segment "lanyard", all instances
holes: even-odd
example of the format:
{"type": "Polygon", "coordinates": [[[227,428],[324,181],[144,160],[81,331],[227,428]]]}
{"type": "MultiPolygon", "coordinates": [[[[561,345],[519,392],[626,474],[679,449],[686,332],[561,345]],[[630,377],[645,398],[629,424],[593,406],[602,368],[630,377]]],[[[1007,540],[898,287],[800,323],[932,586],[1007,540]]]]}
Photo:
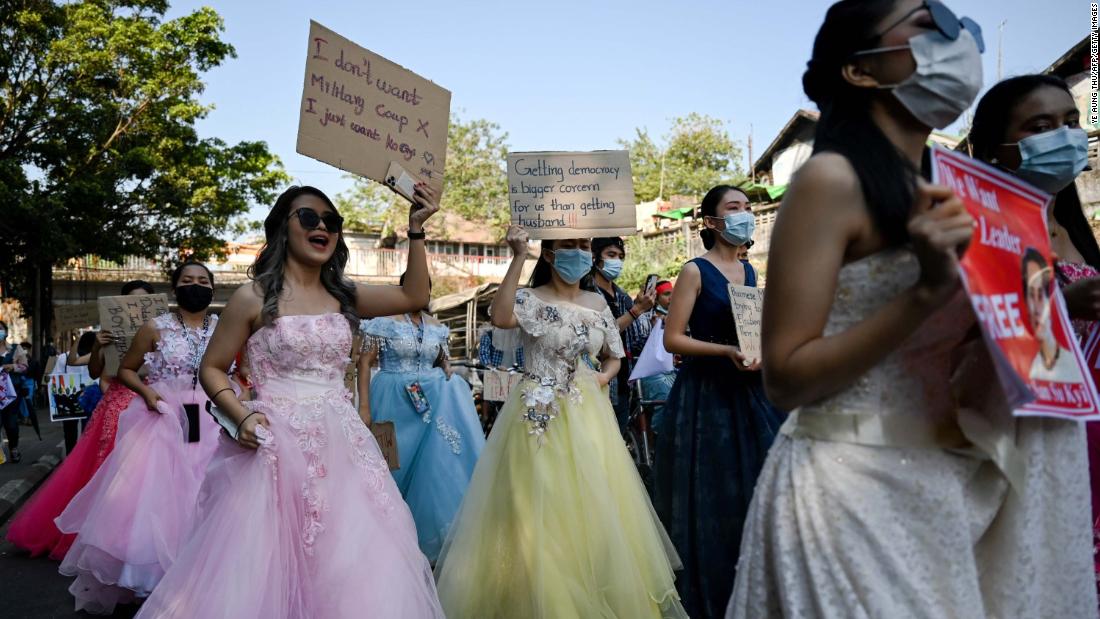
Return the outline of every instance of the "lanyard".
{"type": "Polygon", "coordinates": [[[416,347],[417,369],[418,376],[420,375],[422,366],[422,355],[425,326],[423,316],[421,316],[421,321],[418,326],[412,319],[411,314],[405,314],[406,319],[414,329],[417,344],[416,347]]]}
{"type": "Polygon", "coordinates": [[[176,315],[182,330],[184,338],[188,345],[191,356],[190,364],[192,372],[192,391],[194,392],[197,387],[199,368],[201,357],[204,351],[203,340],[207,337],[210,321],[210,313],[204,315],[203,323],[200,331],[193,338],[190,332],[180,313],[177,312],[176,315]]]}

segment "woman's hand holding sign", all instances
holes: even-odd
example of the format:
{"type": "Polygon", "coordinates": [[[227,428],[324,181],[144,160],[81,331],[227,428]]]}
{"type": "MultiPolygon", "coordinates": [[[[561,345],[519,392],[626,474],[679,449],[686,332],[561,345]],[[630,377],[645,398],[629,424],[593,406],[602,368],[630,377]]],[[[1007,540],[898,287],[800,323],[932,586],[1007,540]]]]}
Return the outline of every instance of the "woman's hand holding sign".
{"type": "Polygon", "coordinates": [[[942,185],[934,185],[920,180],[918,184],[912,215],[908,224],[908,231],[921,268],[920,278],[917,285],[917,296],[925,305],[936,306],[955,292],[959,286],[958,264],[973,234],[975,222],[963,203],[950,188],[942,185]]]}

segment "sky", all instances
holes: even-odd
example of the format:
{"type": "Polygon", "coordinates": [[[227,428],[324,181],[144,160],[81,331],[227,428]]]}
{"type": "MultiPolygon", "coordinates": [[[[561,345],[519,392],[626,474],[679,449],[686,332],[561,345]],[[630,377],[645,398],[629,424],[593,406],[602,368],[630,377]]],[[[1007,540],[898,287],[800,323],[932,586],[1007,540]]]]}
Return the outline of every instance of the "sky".
{"type": "MultiPolygon", "coordinates": [[[[645,0],[520,2],[433,0],[402,2],[251,0],[185,1],[174,2],[167,18],[183,15],[205,5],[214,8],[225,20],[223,39],[234,46],[238,55],[204,75],[208,86],[200,100],[215,107],[199,124],[200,135],[229,141],[262,140],[277,154],[296,183],[314,185],[334,196],[352,185],[341,170],[294,152],[310,19],[452,91],[451,111],[464,119],[483,118],[498,123],[515,151],[612,149],[642,126],[656,139],[664,136],[673,118],[697,112],[721,119],[744,149],[751,130],[757,157],[798,108],[816,109],[801,91],[801,76],[829,2],[795,0],[657,1],[645,0]]],[[[1004,77],[1042,70],[1089,33],[1089,2],[1081,0],[955,0],[946,3],[959,16],[972,16],[983,28],[987,48],[983,61],[986,87],[996,82],[999,47],[1004,77]]],[[[251,215],[261,219],[268,205],[256,205],[251,215]]]]}

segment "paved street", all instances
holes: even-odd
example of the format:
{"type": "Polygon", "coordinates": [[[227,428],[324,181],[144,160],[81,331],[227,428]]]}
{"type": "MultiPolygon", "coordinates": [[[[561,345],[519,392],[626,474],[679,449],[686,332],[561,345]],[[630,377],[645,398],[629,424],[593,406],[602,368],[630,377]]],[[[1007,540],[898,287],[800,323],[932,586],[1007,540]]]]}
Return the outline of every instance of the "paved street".
{"type": "MultiPolygon", "coordinates": [[[[47,409],[39,409],[38,413],[43,439],[39,440],[31,426],[21,426],[20,432],[23,461],[19,464],[6,463],[0,466],[0,541],[0,582],[4,583],[3,593],[0,597],[0,616],[4,619],[41,619],[91,617],[73,610],[73,599],[67,590],[71,580],[57,573],[58,563],[45,558],[31,559],[2,539],[6,534],[11,517],[10,508],[13,503],[22,503],[31,488],[41,484],[45,474],[55,466],[62,454],[63,434],[61,424],[50,423],[47,409]]],[[[135,612],[134,608],[123,608],[114,617],[132,617],[135,612]]]]}

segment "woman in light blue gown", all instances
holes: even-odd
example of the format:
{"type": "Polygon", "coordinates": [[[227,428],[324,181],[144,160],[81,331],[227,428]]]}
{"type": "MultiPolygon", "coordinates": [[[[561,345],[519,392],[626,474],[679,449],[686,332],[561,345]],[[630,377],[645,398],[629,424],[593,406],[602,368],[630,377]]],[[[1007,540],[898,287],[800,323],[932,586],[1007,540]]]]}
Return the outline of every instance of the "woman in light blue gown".
{"type": "Polygon", "coordinates": [[[399,466],[392,474],[415,519],[420,548],[433,564],[437,558],[452,521],[460,505],[485,440],[469,385],[460,377],[451,375],[446,353],[449,330],[423,312],[362,321],[360,328],[364,341],[358,366],[359,414],[366,423],[390,421],[394,423],[397,440],[399,466]],[[377,363],[379,370],[371,379],[370,368],[377,363]]]}

